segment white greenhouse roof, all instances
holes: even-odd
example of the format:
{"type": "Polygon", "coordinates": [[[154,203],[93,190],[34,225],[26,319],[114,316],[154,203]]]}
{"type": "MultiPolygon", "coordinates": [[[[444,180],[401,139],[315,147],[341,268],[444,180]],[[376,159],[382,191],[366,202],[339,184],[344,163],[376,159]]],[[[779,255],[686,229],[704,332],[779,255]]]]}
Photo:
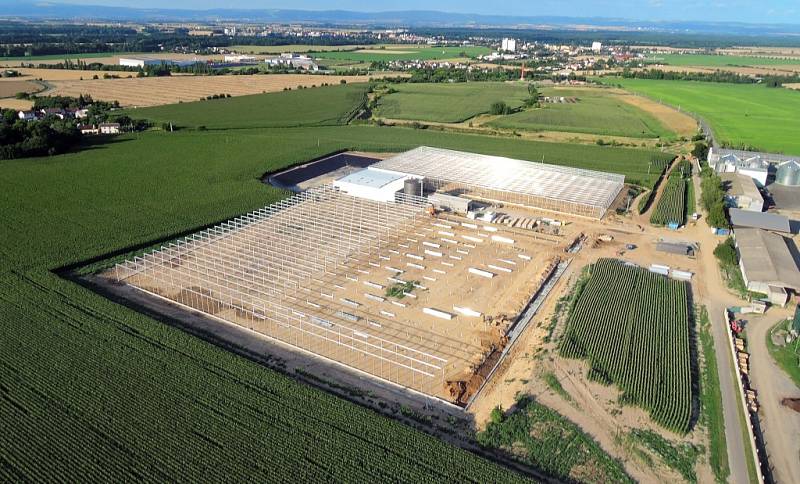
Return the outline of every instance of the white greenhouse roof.
{"type": "Polygon", "coordinates": [[[379,162],[372,167],[424,177],[477,186],[483,188],[540,197],[558,201],[598,207],[608,208],[624,185],[624,175],[552,165],[529,161],[422,146],[379,162]]]}

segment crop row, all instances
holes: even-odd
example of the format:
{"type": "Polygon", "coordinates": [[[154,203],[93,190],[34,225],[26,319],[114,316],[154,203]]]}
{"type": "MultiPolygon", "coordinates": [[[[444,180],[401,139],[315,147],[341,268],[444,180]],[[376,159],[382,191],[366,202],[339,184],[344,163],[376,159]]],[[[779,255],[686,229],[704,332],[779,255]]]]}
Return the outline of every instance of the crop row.
{"type": "Polygon", "coordinates": [[[667,225],[673,223],[680,225],[685,224],[686,204],[686,190],[687,180],[679,176],[669,176],[663,192],[650,218],[650,222],[655,225],[667,225]]]}
{"type": "Polygon", "coordinates": [[[678,432],[684,432],[688,429],[692,397],[687,288],[685,284],[610,259],[602,259],[591,267],[591,275],[570,316],[561,349],[562,356],[589,359],[592,373],[616,384],[622,392],[623,401],[640,406],[649,412],[653,420],[665,427],[678,432]]]}

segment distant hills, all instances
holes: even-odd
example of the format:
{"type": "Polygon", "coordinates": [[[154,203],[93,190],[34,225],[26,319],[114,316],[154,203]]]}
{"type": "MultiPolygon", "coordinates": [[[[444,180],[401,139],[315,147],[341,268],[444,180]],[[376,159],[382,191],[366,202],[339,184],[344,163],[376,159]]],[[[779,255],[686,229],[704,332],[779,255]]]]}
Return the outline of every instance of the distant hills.
{"type": "Polygon", "coordinates": [[[212,9],[202,10],[119,7],[11,0],[0,5],[0,18],[37,19],[47,19],[137,21],[240,21],[313,24],[320,25],[347,25],[401,27],[459,27],[550,28],[584,30],[658,31],[755,35],[800,35],[800,25],[688,21],[684,22],[668,21],[663,22],[610,18],[593,18],[546,16],[518,16],[471,14],[412,10],[405,11],[363,12],[340,10],[317,11],[282,9],[212,9]]]}

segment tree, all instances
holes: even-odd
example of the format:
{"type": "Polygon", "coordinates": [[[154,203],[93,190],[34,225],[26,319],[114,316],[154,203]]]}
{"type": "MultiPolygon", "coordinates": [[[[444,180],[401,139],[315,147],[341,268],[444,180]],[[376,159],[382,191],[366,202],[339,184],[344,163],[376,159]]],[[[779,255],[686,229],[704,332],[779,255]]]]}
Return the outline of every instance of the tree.
{"type": "Polygon", "coordinates": [[[691,152],[694,157],[700,160],[705,160],[708,154],[709,149],[706,143],[702,142],[696,142],[691,152]]]}
{"type": "Polygon", "coordinates": [[[714,250],[714,254],[715,256],[723,266],[734,266],[738,263],[736,250],[733,239],[729,237],[722,243],[717,246],[714,250]]]}

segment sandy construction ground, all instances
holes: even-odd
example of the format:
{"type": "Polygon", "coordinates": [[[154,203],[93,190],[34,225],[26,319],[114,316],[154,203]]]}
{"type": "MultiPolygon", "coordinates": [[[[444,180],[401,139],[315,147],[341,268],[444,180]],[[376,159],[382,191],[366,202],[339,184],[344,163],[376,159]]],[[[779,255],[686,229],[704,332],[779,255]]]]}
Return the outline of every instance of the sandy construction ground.
{"type": "MultiPolygon", "coordinates": [[[[557,237],[497,224],[487,224],[458,217],[437,218],[422,216],[399,228],[377,251],[365,248],[340,265],[329,265],[323,272],[311,272],[299,287],[283,289],[287,280],[276,275],[290,265],[290,273],[311,268],[306,260],[271,259],[269,254],[259,255],[258,251],[280,243],[286,230],[294,230],[303,213],[313,217],[317,211],[331,213],[342,210],[340,200],[309,202],[289,208],[264,221],[238,229],[235,233],[156,257],[162,263],[128,273],[127,283],[172,300],[380,377],[450,401],[456,398],[445,381],[463,381],[468,392],[476,390],[479,383],[470,378],[492,351],[503,347],[506,328],[524,308],[551,268],[556,255],[563,252],[557,237]],[[397,280],[413,281],[420,286],[403,297],[390,297],[386,290],[397,280]],[[433,308],[453,315],[449,320],[425,313],[422,308],[433,308]],[[488,271],[495,277],[486,278],[469,272],[470,267],[488,271]],[[514,239],[512,244],[492,240],[493,235],[514,239]],[[463,315],[455,307],[468,308],[481,314],[463,315]],[[425,378],[420,371],[432,373],[425,378]],[[377,351],[381,358],[369,355],[377,351]],[[408,361],[409,356],[421,361],[408,361]]],[[[331,223],[322,219],[310,223],[331,223]]],[[[359,231],[373,231],[364,225],[359,231]]]]}
{"type": "Polygon", "coordinates": [[[118,100],[123,107],[143,107],[193,101],[215,94],[228,94],[235,96],[281,91],[285,88],[290,88],[318,86],[324,83],[339,84],[342,79],[348,82],[367,82],[370,76],[341,76],[290,74],[270,75],[183,76],[120,79],[74,80],[52,81],[53,88],[42,94],[77,96],[81,94],[89,94],[95,99],[110,101],[118,100]]]}

